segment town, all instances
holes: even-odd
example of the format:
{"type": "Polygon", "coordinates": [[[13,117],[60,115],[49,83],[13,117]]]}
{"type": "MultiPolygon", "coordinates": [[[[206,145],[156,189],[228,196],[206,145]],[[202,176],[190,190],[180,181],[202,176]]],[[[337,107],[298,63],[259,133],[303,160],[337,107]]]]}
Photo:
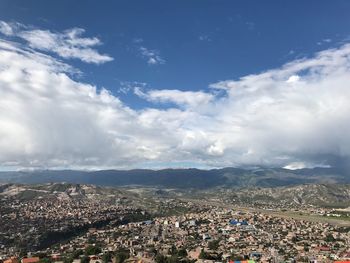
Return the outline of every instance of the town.
{"type": "MultiPolygon", "coordinates": [[[[269,208],[261,209],[261,203],[257,207],[231,206],[208,201],[176,198],[154,197],[157,210],[147,209],[125,200],[129,198],[112,198],[108,195],[109,199],[74,198],[75,192],[66,198],[28,198],[28,200],[20,200],[12,196],[1,197],[0,238],[0,260],[5,263],[16,263],[55,262],[73,263],[122,262],[223,262],[239,261],[264,262],[332,262],[338,260],[350,259],[350,227],[330,223],[321,219],[339,215],[328,209],[300,207],[299,212],[318,214],[320,221],[288,216],[280,216],[269,208]]],[[[284,211],[282,206],[277,211],[284,211]]]]}

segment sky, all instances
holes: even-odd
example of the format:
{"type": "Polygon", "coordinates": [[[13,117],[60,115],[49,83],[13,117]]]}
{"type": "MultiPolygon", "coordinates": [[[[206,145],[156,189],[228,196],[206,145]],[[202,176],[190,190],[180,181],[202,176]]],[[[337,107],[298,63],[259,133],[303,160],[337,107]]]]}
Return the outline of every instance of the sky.
{"type": "Polygon", "coordinates": [[[0,5],[0,170],[23,169],[89,169],[176,168],[193,167],[206,169],[231,166],[238,167],[284,167],[290,169],[338,166],[348,163],[350,152],[350,2],[341,0],[279,1],[230,1],[218,0],[170,1],[166,0],[134,1],[35,1],[1,0],[0,5]]]}

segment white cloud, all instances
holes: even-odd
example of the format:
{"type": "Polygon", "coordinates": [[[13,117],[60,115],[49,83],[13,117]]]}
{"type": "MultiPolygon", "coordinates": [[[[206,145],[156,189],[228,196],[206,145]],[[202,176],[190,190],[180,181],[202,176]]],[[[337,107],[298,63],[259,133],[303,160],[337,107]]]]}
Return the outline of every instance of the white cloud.
{"type": "Polygon", "coordinates": [[[299,81],[300,79],[301,78],[297,75],[293,75],[289,77],[287,81],[287,83],[294,83],[299,81]]]}
{"type": "Polygon", "coordinates": [[[7,36],[10,36],[14,34],[14,32],[11,25],[3,21],[0,21],[0,33],[1,33],[7,36]]]}
{"type": "Polygon", "coordinates": [[[322,41],[317,42],[317,45],[322,45],[326,43],[328,44],[332,42],[332,39],[328,38],[324,38],[326,39],[322,39],[322,41]]]}
{"type": "Polygon", "coordinates": [[[307,168],[312,168],[317,167],[328,168],[332,167],[329,165],[325,165],[321,163],[320,164],[316,163],[312,164],[308,164],[303,162],[293,162],[283,167],[285,169],[291,170],[295,170],[307,168]]]}
{"type": "Polygon", "coordinates": [[[114,60],[113,58],[105,54],[101,54],[97,51],[91,47],[101,44],[100,40],[96,38],[82,38],[81,35],[85,30],[78,28],[74,28],[61,33],[54,33],[50,31],[46,30],[33,30],[23,31],[17,35],[29,42],[30,47],[40,50],[53,52],[64,58],[72,58],[79,59],[87,63],[91,63],[100,64],[114,60]]]}
{"type": "Polygon", "coordinates": [[[215,97],[211,94],[200,91],[191,91],[169,90],[150,90],[144,93],[140,87],[135,87],[134,91],[136,95],[145,99],[149,101],[161,103],[168,103],[168,102],[176,104],[180,106],[189,107],[195,107],[207,104],[215,97]]]}
{"type": "Polygon", "coordinates": [[[225,136],[227,152],[235,147],[237,156],[236,161],[247,163],[273,164],[278,165],[292,163],[302,159],[311,162],[321,163],[330,156],[336,156],[340,158],[348,158],[350,153],[347,149],[350,144],[350,140],[345,136],[350,130],[349,119],[350,106],[347,102],[350,98],[350,90],[346,84],[350,79],[349,75],[350,67],[350,45],[346,45],[340,48],[323,51],[313,58],[291,62],[279,69],[272,70],[256,75],[246,76],[237,81],[224,81],[211,86],[226,89],[228,93],[225,109],[220,110],[220,115],[232,123],[231,129],[235,127],[238,130],[229,135],[240,139],[236,142],[225,136]],[[244,155],[244,150],[253,148],[253,153],[244,155]],[[289,80],[293,80],[294,85],[290,86],[289,80]],[[239,153],[238,148],[242,148],[241,156],[239,153]]]}
{"type": "Polygon", "coordinates": [[[28,167],[59,167],[120,166],[154,158],[159,155],[164,144],[172,135],[163,136],[163,141],[151,136],[165,131],[164,127],[142,127],[137,120],[141,116],[121,103],[118,98],[111,95],[107,90],[97,91],[96,87],[72,80],[68,74],[71,68],[67,65],[57,62],[54,58],[35,52],[17,48],[13,43],[0,41],[0,161],[4,166],[9,165],[28,167]]]}
{"type": "Polygon", "coordinates": [[[197,38],[201,41],[204,41],[211,42],[212,40],[209,35],[201,35],[197,38]]]}
{"type": "Polygon", "coordinates": [[[81,37],[85,30],[80,28],[72,28],[61,33],[59,32],[52,32],[48,30],[30,29],[23,25],[17,26],[14,24],[9,24],[3,21],[0,21],[0,32],[5,35],[10,36],[17,36],[27,41],[30,47],[38,50],[51,52],[55,53],[61,57],[67,59],[78,59],[84,62],[89,63],[100,64],[114,60],[111,56],[104,54],[100,54],[94,47],[102,44],[97,37],[89,38],[81,37]]]}
{"type": "Polygon", "coordinates": [[[141,38],[134,38],[133,41],[135,44],[139,44],[143,42],[144,40],[141,38]]]}
{"type": "Polygon", "coordinates": [[[305,163],[301,162],[293,162],[289,164],[283,167],[283,168],[291,170],[296,170],[306,168],[306,167],[305,163]]]}
{"type": "MultiPolygon", "coordinates": [[[[287,167],[309,167],[313,164],[329,165],[330,158],[350,158],[350,88],[350,45],[324,51],[311,58],[291,62],[277,69],[213,84],[212,88],[221,88],[225,95],[219,97],[205,91],[149,90],[136,89],[135,93],[151,102],[157,103],[157,107],[137,110],[128,107],[116,97],[106,90],[72,79],[71,74],[75,69],[42,52],[26,48],[18,43],[0,40],[0,163],[4,166],[29,167],[67,167],[71,168],[108,167],[130,168],[152,163],[177,163],[186,162],[197,163],[205,166],[260,165],[287,167]],[[161,103],[173,103],[172,108],[160,109],[161,103]]],[[[97,40],[82,40],[84,46],[94,45],[97,40]]]]}
{"type": "Polygon", "coordinates": [[[120,81],[120,86],[117,92],[122,94],[126,94],[130,92],[135,92],[139,88],[141,92],[141,88],[143,88],[147,86],[147,83],[135,81],[120,81]]]}
{"type": "Polygon", "coordinates": [[[151,50],[143,46],[139,47],[139,49],[140,52],[142,57],[143,57],[148,61],[146,62],[150,65],[164,64],[165,62],[165,60],[159,55],[159,51],[155,50],[151,50]]]}

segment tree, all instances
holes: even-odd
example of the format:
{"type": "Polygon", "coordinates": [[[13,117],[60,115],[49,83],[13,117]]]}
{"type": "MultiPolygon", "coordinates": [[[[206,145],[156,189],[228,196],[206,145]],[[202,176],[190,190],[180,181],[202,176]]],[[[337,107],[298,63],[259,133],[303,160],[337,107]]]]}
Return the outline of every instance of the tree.
{"type": "Polygon", "coordinates": [[[23,257],[27,256],[28,251],[26,249],[22,248],[19,253],[19,257],[23,257]]]}
{"type": "Polygon", "coordinates": [[[210,241],[208,244],[208,248],[211,250],[216,250],[218,249],[220,240],[212,240],[214,241],[210,241]]]}
{"type": "Polygon", "coordinates": [[[285,250],[283,248],[279,248],[278,253],[282,255],[286,254],[285,253],[285,250]]]}
{"type": "Polygon", "coordinates": [[[104,253],[102,257],[102,259],[103,263],[106,263],[111,262],[112,256],[110,252],[106,252],[108,253],[104,253]]]}
{"type": "Polygon", "coordinates": [[[213,259],[210,254],[204,251],[204,249],[202,249],[199,255],[199,259],[213,259]]]}
{"type": "Polygon", "coordinates": [[[123,250],[120,250],[115,253],[115,258],[117,263],[122,263],[127,259],[129,258],[129,253],[127,251],[123,250]]]}
{"type": "Polygon", "coordinates": [[[172,255],[176,255],[177,253],[177,249],[175,245],[171,245],[173,246],[171,247],[169,252],[171,256],[172,255]]]}
{"type": "Polygon", "coordinates": [[[183,258],[187,256],[187,252],[185,248],[180,248],[177,252],[178,257],[179,257],[183,258]]]}
{"type": "Polygon", "coordinates": [[[90,260],[88,256],[85,256],[81,258],[81,263],[89,263],[90,260]]]}
{"type": "Polygon", "coordinates": [[[73,259],[77,259],[81,256],[79,255],[83,255],[85,253],[80,249],[76,250],[72,253],[72,257],[73,259]]]}
{"type": "Polygon", "coordinates": [[[88,255],[96,255],[100,253],[101,253],[101,248],[100,248],[96,246],[89,245],[85,250],[85,254],[88,255]]]}
{"type": "Polygon", "coordinates": [[[325,239],[326,242],[334,242],[335,240],[332,234],[328,234],[325,239]]]}
{"type": "Polygon", "coordinates": [[[205,249],[202,249],[199,255],[199,259],[206,259],[207,253],[203,250],[205,249]]]}
{"type": "Polygon", "coordinates": [[[73,258],[71,257],[65,257],[63,260],[64,263],[72,263],[73,262],[73,258]]]}
{"type": "Polygon", "coordinates": [[[172,256],[167,258],[167,263],[178,263],[179,262],[179,258],[177,256],[173,255],[172,256]]]}
{"type": "Polygon", "coordinates": [[[164,255],[160,254],[158,254],[155,258],[156,263],[167,263],[167,259],[164,255]]]}
{"type": "Polygon", "coordinates": [[[219,253],[211,253],[213,254],[206,252],[202,249],[199,256],[199,259],[217,260],[220,260],[222,258],[222,254],[221,253],[217,254],[219,253]]]}

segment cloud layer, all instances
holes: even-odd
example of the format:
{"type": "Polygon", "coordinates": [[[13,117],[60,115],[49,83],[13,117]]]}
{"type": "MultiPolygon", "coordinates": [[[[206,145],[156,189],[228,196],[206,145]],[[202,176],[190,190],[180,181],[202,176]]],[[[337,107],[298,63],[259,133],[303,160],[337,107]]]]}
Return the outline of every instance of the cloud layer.
{"type": "MultiPolygon", "coordinates": [[[[75,69],[42,52],[48,50],[31,37],[42,32],[30,31],[20,36],[28,40],[29,46],[5,40],[0,40],[0,162],[2,167],[93,168],[125,168],[149,166],[153,163],[168,165],[174,162],[184,162],[215,167],[226,166],[276,166],[299,167],[330,164],[331,160],[350,157],[350,45],[324,51],[311,58],[291,62],[281,67],[258,74],[212,84],[209,92],[199,91],[161,90],[135,90],[136,94],[156,105],[140,110],[131,109],[107,90],[74,80],[71,74],[75,69]],[[159,109],[158,105],[164,103],[168,105],[166,109],[159,109]]],[[[64,45],[87,48],[98,44],[99,40],[92,38],[80,38],[81,30],[75,29],[64,33],[64,45]]],[[[12,31],[0,24],[0,32],[10,36],[12,31]]]]}

